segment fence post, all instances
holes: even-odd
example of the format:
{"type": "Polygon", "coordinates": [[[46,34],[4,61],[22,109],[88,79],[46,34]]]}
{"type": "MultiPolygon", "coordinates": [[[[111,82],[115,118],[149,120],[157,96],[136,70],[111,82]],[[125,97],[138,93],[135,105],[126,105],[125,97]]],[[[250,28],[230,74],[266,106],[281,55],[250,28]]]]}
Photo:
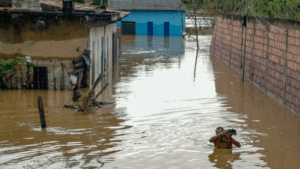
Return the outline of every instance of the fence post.
{"type": "Polygon", "coordinates": [[[215,32],[214,42],[214,46],[213,53],[215,54],[216,45],[216,41],[218,32],[218,28],[217,30],[218,27],[216,23],[218,22],[218,20],[216,16],[215,18],[215,26],[214,30],[215,28],[214,34],[215,32]]]}
{"type": "Polygon", "coordinates": [[[287,74],[287,58],[288,42],[288,30],[286,27],[286,35],[285,50],[285,59],[284,74],[284,87],[283,85],[284,89],[283,102],[284,105],[286,105],[286,86],[287,76],[286,78],[287,74]]]}
{"type": "Polygon", "coordinates": [[[223,61],[223,47],[224,45],[223,40],[223,36],[224,32],[223,34],[224,26],[224,17],[223,15],[222,21],[222,25],[221,30],[222,28],[221,40],[220,38],[221,42],[221,56],[220,56],[223,61]]]}
{"type": "Polygon", "coordinates": [[[54,90],[56,90],[56,83],[55,70],[55,66],[56,62],[54,62],[53,69],[53,79],[54,83],[53,81],[54,85],[54,90]]]}
{"type": "Polygon", "coordinates": [[[38,76],[37,81],[38,85],[38,89],[40,89],[40,84],[39,79],[40,81],[39,76],[39,62],[37,62],[37,68],[38,76]]]}
{"type": "Polygon", "coordinates": [[[27,82],[26,86],[28,90],[30,87],[30,72],[29,74],[30,70],[29,62],[27,62],[27,82]]]}
{"type": "Polygon", "coordinates": [[[233,21],[233,14],[231,17],[230,27],[231,25],[230,32],[230,48],[229,61],[229,65],[231,65],[231,61],[232,49],[232,38],[233,24],[232,25],[233,21]]]}
{"type": "Polygon", "coordinates": [[[254,69],[253,71],[254,67],[253,62],[254,56],[253,52],[255,47],[255,38],[256,28],[256,24],[254,21],[253,27],[254,25],[253,32],[253,40],[252,51],[252,55],[251,62],[249,66],[252,66],[249,68],[251,68],[249,72],[250,72],[250,80],[252,81],[253,80],[252,77],[254,75],[252,75],[254,72],[253,73],[254,69]]]}
{"type": "Polygon", "coordinates": [[[244,29],[242,28],[244,28],[242,24],[241,26],[242,30],[241,37],[241,58],[240,63],[241,67],[240,67],[242,70],[242,65],[243,51],[243,46],[244,38],[243,40],[244,29]]]}
{"type": "Polygon", "coordinates": [[[61,90],[64,90],[64,67],[63,63],[61,63],[62,75],[61,88],[61,90]]]}
{"type": "MultiPolygon", "coordinates": [[[[266,81],[267,83],[268,75],[268,60],[269,54],[268,50],[269,46],[269,34],[267,33],[267,39],[266,54],[266,62],[265,77],[265,92],[267,92],[266,81]]],[[[268,33],[269,31],[269,25],[267,25],[267,31],[268,33]]]]}
{"type": "Polygon", "coordinates": [[[46,122],[44,112],[43,103],[42,98],[39,94],[38,97],[38,105],[40,118],[41,126],[41,128],[46,128],[46,122]]]}
{"type": "Polygon", "coordinates": [[[245,61],[246,47],[246,43],[247,39],[246,41],[247,37],[247,26],[243,27],[245,28],[245,34],[244,38],[245,36],[244,41],[244,48],[242,62],[242,82],[246,81],[245,80],[244,75],[245,77],[244,73],[245,75],[245,61]]]}

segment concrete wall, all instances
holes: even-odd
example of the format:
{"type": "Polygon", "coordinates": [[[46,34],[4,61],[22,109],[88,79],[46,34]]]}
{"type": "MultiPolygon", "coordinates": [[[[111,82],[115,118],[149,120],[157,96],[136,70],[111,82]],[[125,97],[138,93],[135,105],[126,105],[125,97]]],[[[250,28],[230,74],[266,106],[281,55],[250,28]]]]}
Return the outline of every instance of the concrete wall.
{"type": "Polygon", "coordinates": [[[89,48],[91,51],[92,66],[90,72],[90,76],[91,78],[90,83],[90,87],[92,87],[93,83],[101,73],[105,74],[106,76],[101,82],[101,84],[96,88],[95,93],[96,93],[100,91],[102,86],[104,86],[107,82],[112,80],[111,69],[112,69],[113,49],[113,33],[117,33],[117,30],[116,23],[114,23],[101,27],[91,27],[90,29],[90,33],[89,48]],[[103,63],[101,58],[102,56],[102,49],[103,51],[103,63]],[[102,37],[104,42],[103,46],[103,50],[102,47],[102,37]],[[103,72],[101,72],[101,71],[103,67],[103,72]]]}
{"type": "Polygon", "coordinates": [[[42,10],[41,8],[40,1],[38,0],[12,0],[12,8],[15,9],[31,10],[36,10],[40,11],[42,10]]]}
{"type": "MultiPolygon", "coordinates": [[[[300,110],[300,31],[294,28],[299,28],[300,23],[293,21],[270,20],[268,21],[279,26],[284,26],[285,28],[277,28],[271,25],[264,25],[266,30],[259,25],[253,18],[249,18],[249,22],[247,25],[246,46],[245,55],[245,77],[265,92],[270,96],[294,112],[298,114],[300,110]],[[288,34],[286,34],[286,27],[288,30],[288,34]],[[269,31],[269,35],[265,32],[269,31]]],[[[219,58],[238,72],[242,74],[243,42],[243,38],[245,34],[245,31],[240,20],[231,20],[224,16],[216,18],[216,24],[211,45],[211,51],[219,58]]]]}
{"type": "MultiPolygon", "coordinates": [[[[124,22],[136,22],[136,34],[139,35],[147,35],[147,22],[153,22],[153,35],[164,35],[164,22],[170,22],[170,35],[173,36],[180,36],[182,35],[182,31],[181,20],[180,11],[128,11],[132,13],[121,21],[124,22]]],[[[185,31],[185,12],[182,12],[184,28],[185,31]]],[[[118,22],[118,26],[120,27],[122,23],[118,22]]]]}

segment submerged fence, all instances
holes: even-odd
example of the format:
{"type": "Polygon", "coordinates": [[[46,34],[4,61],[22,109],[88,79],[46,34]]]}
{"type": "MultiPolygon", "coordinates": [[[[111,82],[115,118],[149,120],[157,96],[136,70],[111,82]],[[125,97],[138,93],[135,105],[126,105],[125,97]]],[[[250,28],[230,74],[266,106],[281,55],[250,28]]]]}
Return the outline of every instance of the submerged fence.
{"type": "Polygon", "coordinates": [[[244,72],[245,78],[256,85],[270,96],[287,107],[295,113],[298,114],[300,110],[300,30],[300,22],[291,20],[277,19],[266,19],[255,16],[249,17],[246,28],[242,26],[241,16],[225,15],[225,14],[216,18],[216,24],[211,45],[211,51],[224,62],[241,74],[244,72]]]}
{"type": "Polygon", "coordinates": [[[71,79],[69,73],[70,70],[73,66],[72,60],[56,61],[40,61],[37,60],[32,62],[37,66],[35,67],[31,67],[25,64],[23,65],[20,64],[17,66],[7,74],[4,74],[4,76],[0,77],[0,89],[52,89],[59,90],[72,89],[71,79]]]}

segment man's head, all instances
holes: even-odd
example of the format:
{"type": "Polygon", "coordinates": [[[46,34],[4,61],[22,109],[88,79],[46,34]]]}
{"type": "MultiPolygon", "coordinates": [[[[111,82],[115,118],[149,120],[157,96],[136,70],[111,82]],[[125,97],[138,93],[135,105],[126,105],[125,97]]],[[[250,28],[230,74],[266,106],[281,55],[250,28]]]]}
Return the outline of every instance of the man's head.
{"type": "Polygon", "coordinates": [[[215,131],[216,131],[216,135],[220,133],[224,130],[223,127],[217,127],[215,131]]]}

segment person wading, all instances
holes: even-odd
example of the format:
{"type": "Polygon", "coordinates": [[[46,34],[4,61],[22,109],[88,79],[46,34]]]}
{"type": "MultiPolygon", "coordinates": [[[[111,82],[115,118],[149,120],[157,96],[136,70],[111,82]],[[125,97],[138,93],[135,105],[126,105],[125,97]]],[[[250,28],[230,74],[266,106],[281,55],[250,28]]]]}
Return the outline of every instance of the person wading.
{"type": "Polygon", "coordinates": [[[228,133],[228,130],[224,130],[223,127],[217,127],[215,131],[216,131],[216,135],[212,137],[211,137],[209,141],[212,143],[214,143],[215,148],[218,149],[232,149],[232,144],[233,144],[238,147],[241,147],[240,143],[232,138],[231,136],[232,135],[228,133]]]}

